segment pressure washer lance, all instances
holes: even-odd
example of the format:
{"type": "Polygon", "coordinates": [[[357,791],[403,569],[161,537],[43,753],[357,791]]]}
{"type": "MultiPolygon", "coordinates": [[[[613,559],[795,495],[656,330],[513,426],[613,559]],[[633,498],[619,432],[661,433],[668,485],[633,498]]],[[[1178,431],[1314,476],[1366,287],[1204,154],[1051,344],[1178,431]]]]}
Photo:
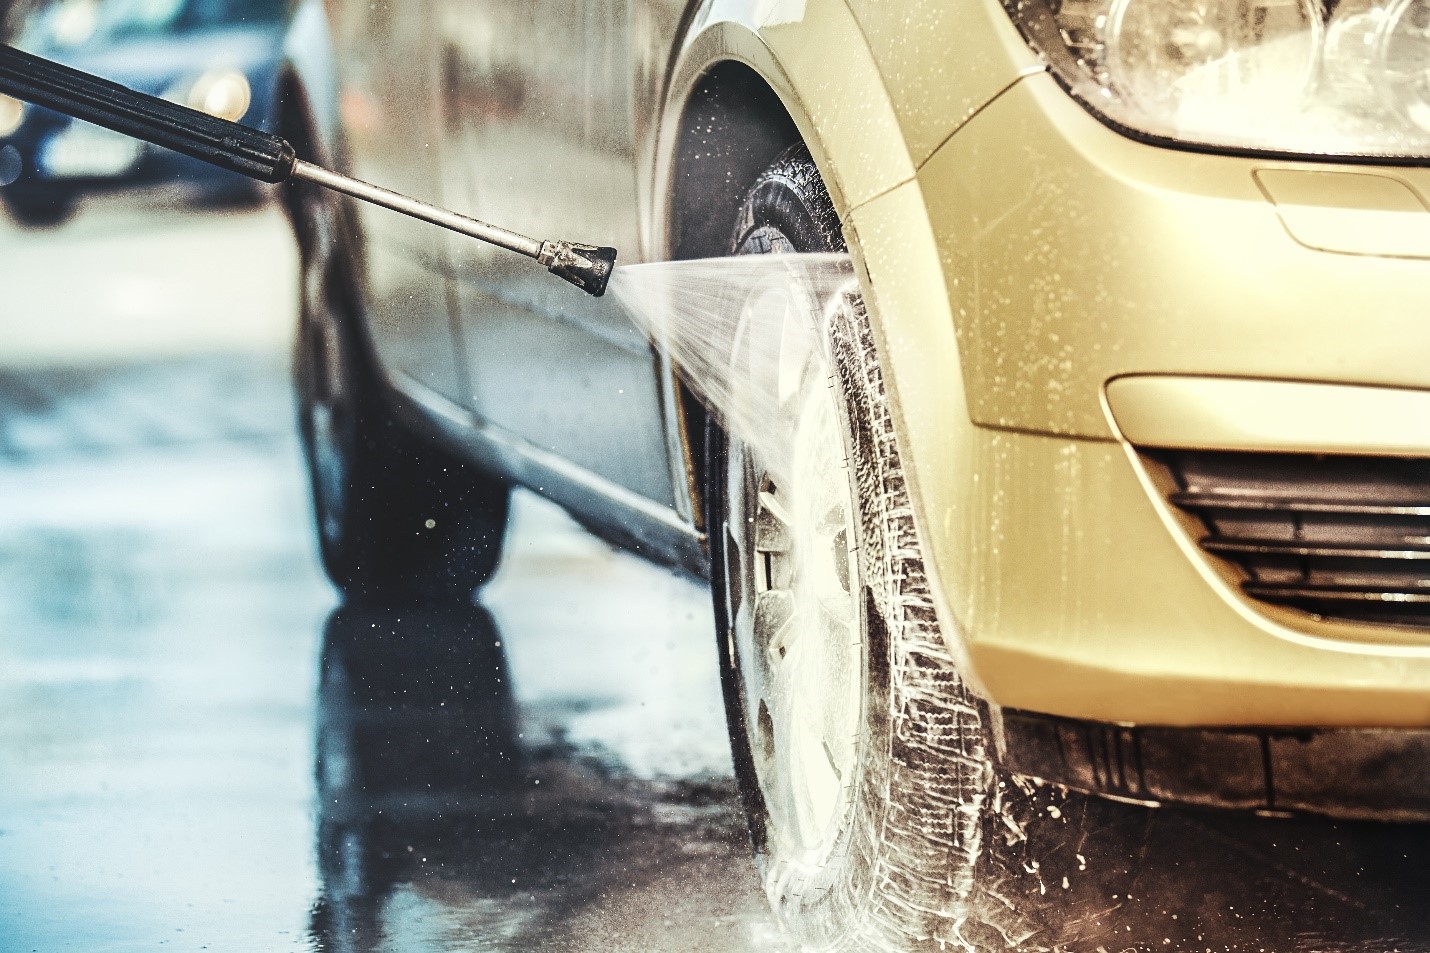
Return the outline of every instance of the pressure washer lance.
{"type": "Polygon", "coordinates": [[[0,93],[41,106],[190,156],[259,181],[274,184],[291,179],[301,179],[533,258],[553,273],[596,297],[604,294],[617,254],[616,249],[551,239],[539,241],[335,172],[298,158],[292,146],[282,138],[149,95],[7,46],[0,44],[0,93]]]}

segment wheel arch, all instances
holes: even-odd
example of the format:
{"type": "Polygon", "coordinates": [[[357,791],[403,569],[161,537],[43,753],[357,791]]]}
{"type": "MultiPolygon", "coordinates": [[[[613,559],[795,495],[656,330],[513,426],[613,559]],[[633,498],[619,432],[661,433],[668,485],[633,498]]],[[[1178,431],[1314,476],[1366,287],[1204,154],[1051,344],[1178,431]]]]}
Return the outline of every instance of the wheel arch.
{"type": "Polygon", "coordinates": [[[878,64],[851,11],[842,3],[820,3],[810,10],[798,30],[779,29],[785,24],[758,20],[757,4],[738,10],[708,8],[686,29],[674,58],[656,143],[654,255],[671,257],[708,234],[680,212],[681,202],[698,195],[709,199],[712,181],[743,198],[743,191],[782,148],[800,140],[807,145],[841,216],[854,205],[913,178],[915,168],[901,133],[898,113],[886,92],[878,64]],[[749,145],[701,153],[713,143],[701,135],[703,122],[705,134],[734,127],[753,137],[749,145]],[[868,148],[871,138],[882,144],[880,149],[868,148]],[[746,172],[744,179],[723,177],[746,172]]]}
{"type": "MultiPolygon", "coordinates": [[[[819,4],[820,15],[808,16],[800,32],[778,31],[753,7],[704,11],[688,26],[675,55],[656,145],[652,261],[726,255],[735,217],[750,185],[786,147],[804,141],[842,218],[853,202],[913,177],[913,166],[901,144],[893,108],[886,98],[872,116],[860,117],[861,130],[872,120],[882,140],[894,147],[875,158],[849,120],[842,103],[860,83],[882,90],[876,63],[850,11],[841,3],[819,4]],[[847,67],[844,82],[830,83],[829,58],[815,60],[799,54],[806,48],[822,48],[847,67]]],[[[706,469],[704,457],[705,409],[680,381],[678,374],[662,354],[661,368],[672,429],[671,448],[678,448],[695,522],[704,527],[706,469]]]]}
{"type": "Polygon", "coordinates": [[[284,39],[278,81],[279,120],[294,107],[300,108],[312,140],[309,144],[314,152],[300,156],[321,163],[331,163],[340,156],[337,146],[340,126],[338,113],[337,68],[329,19],[322,0],[302,0],[293,13],[284,39]]]}
{"type": "MultiPolygon", "coordinates": [[[[299,158],[329,167],[339,164],[343,157],[340,140],[336,63],[329,20],[322,0],[300,0],[289,20],[274,86],[273,131],[292,144],[299,158]]],[[[282,204],[291,217],[294,211],[292,187],[287,187],[280,192],[282,204]]]]}
{"type": "MultiPolygon", "coordinates": [[[[276,83],[276,102],[275,133],[290,143],[299,157],[319,162],[321,136],[317,129],[310,102],[302,82],[292,65],[285,63],[276,83]]],[[[294,189],[290,185],[279,190],[281,204],[291,220],[297,212],[294,189]]]]}
{"type": "MultiPolygon", "coordinates": [[[[781,152],[802,139],[797,126],[781,98],[756,70],[740,60],[726,59],[711,64],[692,87],[680,113],[669,163],[664,260],[684,260],[728,255],[731,231],[748,188],[781,152]]],[[[709,420],[706,408],[661,355],[663,383],[673,398],[675,436],[670,442],[682,462],[694,520],[702,527],[709,526],[707,492],[710,466],[704,442],[709,420]]]]}
{"type": "MultiPolygon", "coordinates": [[[[956,621],[968,607],[948,604],[942,579],[959,587],[969,568],[957,554],[962,531],[956,511],[969,512],[971,479],[968,460],[953,464],[971,426],[954,326],[955,314],[917,176],[917,160],[871,47],[849,7],[842,3],[810,4],[798,29],[753,22],[752,17],[706,13],[692,24],[675,59],[656,151],[653,260],[723,255],[734,214],[756,176],[789,144],[804,142],[830,194],[860,279],[888,390],[892,417],[929,562],[934,599],[953,649],[970,675],[956,621]],[[752,141],[743,149],[709,149],[710,129],[748,128],[752,141]]],[[[660,356],[667,392],[677,395],[672,422],[684,456],[693,512],[704,527],[704,409],[680,384],[678,371],[660,356]]]]}
{"type": "Polygon", "coordinates": [[[737,60],[724,60],[713,65],[700,79],[686,103],[672,160],[671,197],[667,228],[670,258],[680,260],[727,255],[731,229],[747,188],[782,151],[802,139],[795,122],[773,88],[754,69],[737,60]]]}
{"type": "MultiPolygon", "coordinates": [[[[321,119],[321,107],[310,92],[311,86],[303,77],[302,72],[289,63],[281,70],[277,83],[278,111],[275,122],[275,132],[290,143],[299,157],[330,168],[338,164],[341,149],[334,133],[323,131],[330,127],[321,119]]],[[[346,302],[352,313],[347,317],[361,325],[362,337],[371,359],[376,359],[376,353],[367,333],[365,323],[357,319],[363,299],[363,257],[358,218],[348,197],[332,193],[331,197],[341,225],[336,240],[344,274],[346,302]]],[[[299,212],[299,187],[315,187],[291,180],[279,188],[279,200],[290,222],[296,223],[299,212]]],[[[294,228],[295,241],[301,242],[301,229],[294,228]]]]}

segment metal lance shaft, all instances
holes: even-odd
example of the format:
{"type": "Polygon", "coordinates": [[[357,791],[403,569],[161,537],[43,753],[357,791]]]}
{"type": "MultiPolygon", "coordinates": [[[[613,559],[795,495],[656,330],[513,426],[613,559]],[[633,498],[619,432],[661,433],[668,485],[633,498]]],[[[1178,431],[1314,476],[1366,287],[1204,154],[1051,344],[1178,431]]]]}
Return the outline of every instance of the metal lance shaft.
{"type": "Polygon", "coordinates": [[[559,240],[536,240],[506,229],[426,203],[364,181],[336,173],[298,158],[294,163],[289,177],[304,180],[358,199],[498,246],[536,260],[550,271],[597,296],[603,295],[616,255],[615,249],[596,247],[559,240]]]}
{"type": "Polygon", "coordinates": [[[538,240],[345,176],[298,158],[292,146],[282,138],[146,94],[5,45],[0,45],[0,92],[20,99],[187,155],[262,182],[279,183],[294,177],[533,258],[554,274],[595,296],[604,294],[618,252],[613,248],[552,239],[538,240]]]}

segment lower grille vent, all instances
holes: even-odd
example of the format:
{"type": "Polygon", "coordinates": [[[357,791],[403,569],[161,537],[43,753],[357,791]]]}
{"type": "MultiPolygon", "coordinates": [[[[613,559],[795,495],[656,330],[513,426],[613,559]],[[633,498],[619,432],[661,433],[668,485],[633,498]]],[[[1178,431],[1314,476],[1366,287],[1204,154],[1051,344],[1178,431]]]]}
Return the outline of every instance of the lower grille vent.
{"type": "Polygon", "coordinates": [[[1237,565],[1246,573],[1242,586],[1251,597],[1337,619],[1430,627],[1430,460],[1416,459],[1188,451],[1150,453],[1168,468],[1178,487],[1170,496],[1171,503],[1198,518],[1208,531],[1198,542],[1206,552],[1237,565]]]}

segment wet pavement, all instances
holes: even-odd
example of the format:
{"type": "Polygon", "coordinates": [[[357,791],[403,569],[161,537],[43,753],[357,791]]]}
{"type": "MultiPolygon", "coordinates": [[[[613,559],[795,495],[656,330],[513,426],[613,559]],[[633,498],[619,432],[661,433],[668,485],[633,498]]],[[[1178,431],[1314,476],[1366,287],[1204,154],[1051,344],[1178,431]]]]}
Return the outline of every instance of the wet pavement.
{"type": "Polygon", "coordinates": [[[0,950],[740,950],[781,948],[754,879],[732,793],[705,593],[697,586],[610,550],[535,497],[519,498],[505,567],[479,605],[462,612],[341,608],[315,567],[283,369],[260,361],[205,359],[108,372],[0,376],[0,726],[0,950]],[[111,417],[123,439],[89,425],[111,417]]]}
{"type": "MultiPolygon", "coordinates": [[[[606,547],[536,497],[519,494],[503,568],[475,606],[453,611],[341,607],[316,567],[277,319],[238,345],[188,346],[141,359],[121,347],[77,366],[0,370],[0,951],[549,951],[789,951],[758,889],[730,776],[708,604],[703,588],[606,547]]],[[[1003,814],[992,815],[969,940],[996,950],[1430,951],[1430,832],[1419,828],[1266,819],[1126,806],[1009,785],[1003,814]]],[[[281,233],[259,216],[223,225],[282,256],[281,233]]],[[[216,327],[242,327],[234,303],[210,302],[216,327]]],[[[29,355],[49,348],[37,330],[29,355]]]]}

